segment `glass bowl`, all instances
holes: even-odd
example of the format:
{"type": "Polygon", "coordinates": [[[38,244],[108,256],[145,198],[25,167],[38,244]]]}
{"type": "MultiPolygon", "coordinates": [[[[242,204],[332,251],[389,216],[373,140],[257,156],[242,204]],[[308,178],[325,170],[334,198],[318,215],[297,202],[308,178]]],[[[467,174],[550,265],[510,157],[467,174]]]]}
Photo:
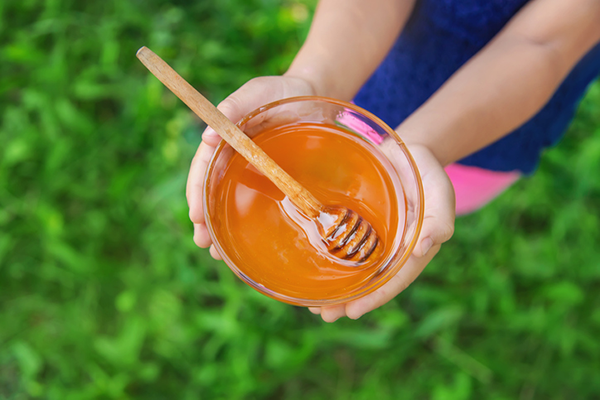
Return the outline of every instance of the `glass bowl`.
{"type": "Polygon", "coordinates": [[[203,200],[206,224],[213,243],[226,264],[240,279],[261,293],[280,301],[299,306],[325,306],[345,303],[366,295],[381,287],[399,271],[409,258],[418,239],[423,219],[424,200],[422,182],[416,165],[406,146],[397,133],[377,117],[356,105],[329,98],[310,96],[283,99],[263,106],[245,116],[237,125],[251,138],[268,129],[289,124],[306,123],[317,124],[324,127],[335,127],[357,138],[387,161],[387,170],[395,183],[394,188],[397,201],[398,226],[389,227],[390,234],[394,234],[391,246],[379,264],[375,273],[357,287],[334,296],[327,295],[324,289],[322,298],[305,298],[301,296],[284,294],[274,288],[252,279],[239,255],[233,258],[231,248],[228,252],[225,245],[228,238],[221,230],[214,228],[227,219],[216,190],[235,151],[222,140],[209,163],[205,178],[203,200]]]}

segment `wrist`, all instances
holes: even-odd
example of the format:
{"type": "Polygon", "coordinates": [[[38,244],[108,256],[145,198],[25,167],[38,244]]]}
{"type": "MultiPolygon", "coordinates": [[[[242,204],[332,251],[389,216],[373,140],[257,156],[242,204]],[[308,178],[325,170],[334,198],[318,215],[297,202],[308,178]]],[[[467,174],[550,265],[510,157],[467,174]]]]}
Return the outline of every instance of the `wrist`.
{"type": "Polygon", "coordinates": [[[325,81],[322,77],[322,74],[318,72],[316,68],[312,66],[306,66],[298,67],[293,64],[283,75],[284,77],[297,79],[301,80],[310,86],[310,89],[314,95],[318,96],[333,97],[330,92],[332,92],[326,88],[325,81]]]}
{"type": "Polygon", "coordinates": [[[429,140],[427,134],[424,132],[418,132],[413,130],[409,131],[404,129],[402,125],[395,130],[409,149],[414,148],[418,148],[421,150],[431,154],[443,168],[455,161],[449,158],[447,154],[435,143],[429,140]]]}

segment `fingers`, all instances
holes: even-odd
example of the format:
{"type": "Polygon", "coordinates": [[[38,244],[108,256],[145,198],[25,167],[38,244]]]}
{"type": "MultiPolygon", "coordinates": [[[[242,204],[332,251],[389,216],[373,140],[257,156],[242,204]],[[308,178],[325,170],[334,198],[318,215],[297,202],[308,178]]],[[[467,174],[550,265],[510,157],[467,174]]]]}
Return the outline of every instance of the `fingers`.
{"type": "Polygon", "coordinates": [[[202,142],[211,147],[215,150],[221,139],[221,138],[212,128],[208,127],[207,127],[203,133],[202,136],[202,142]]]}
{"type": "Polygon", "coordinates": [[[309,311],[314,314],[320,315],[323,321],[330,323],[334,322],[340,318],[346,316],[351,319],[357,319],[369,312],[385,304],[395,297],[410,285],[419,275],[439,250],[441,245],[434,245],[425,257],[416,257],[412,256],[399,272],[380,288],[366,296],[353,301],[349,303],[335,306],[323,307],[309,307],[309,311]]]}
{"type": "Polygon", "coordinates": [[[430,249],[426,256],[420,257],[411,256],[408,261],[396,275],[380,288],[366,296],[358,299],[346,304],[345,313],[350,319],[358,319],[363,315],[383,305],[395,297],[410,285],[419,275],[439,250],[441,246],[437,244],[430,249]]]}
{"type": "Polygon", "coordinates": [[[222,260],[222,258],[218,251],[217,250],[214,245],[211,245],[209,251],[212,257],[216,260],[222,260]]]}
{"type": "Polygon", "coordinates": [[[424,218],[418,242],[414,249],[413,254],[418,257],[422,257],[426,255],[430,249],[437,245],[440,245],[450,239],[454,232],[455,210],[455,197],[453,187],[447,175],[433,154],[424,148],[415,146],[410,149],[412,154],[422,175],[422,179],[425,199],[425,203],[424,218]]]}
{"type": "Polygon", "coordinates": [[[342,304],[342,305],[322,307],[321,308],[320,314],[323,321],[330,323],[334,322],[338,319],[342,317],[346,316],[346,305],[342,304]]]}
{"type": "Polygon", "coordinates": [[[205,224],[198,224],[194,223],[194,234],[193,239],[196,245],[201,248],[206,248],[210,246],[212,242],[208,232],[208,230],[205,224]]]}
{"type": "Polygon", "coordinates": [[[190,219],[193,223],[198,224],[204,223],[204,218],[202,200],[202,196],[204,177],[210,160],[214,152],[215,148],[203,140],[200,145],[193,159],[191,164],[186,187],[186,195],[190,211],[189,214],[190,219]]]}

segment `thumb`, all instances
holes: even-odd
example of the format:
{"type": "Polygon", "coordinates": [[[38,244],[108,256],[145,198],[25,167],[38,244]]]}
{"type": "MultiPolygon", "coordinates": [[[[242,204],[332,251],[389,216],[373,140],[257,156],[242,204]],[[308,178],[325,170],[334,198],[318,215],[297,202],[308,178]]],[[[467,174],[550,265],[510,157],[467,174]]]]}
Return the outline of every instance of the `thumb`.
{"type": "MultiPolygon", "coordinates": [[[[239,89],[230,95],[217,106],[217,109],[223,113],[228,119],[234,123],[237,123],[246,113],[247,103],[240,99],[245,97],[242,90],[243,86],[239,89]]],[[[216,147],[221,139],[212,127],[208,126],[202,134],[202,141],[212,147],[216,147]]]]}
{"type": "Polygon", "coordinates": [[[442,244],[451,238],[454,232],[455,210],[455,198],[454,189],[450,180],[442,167],[432,154],[428,151],[422,151],[419,149],[410,149],[422,174],[422,178],[425,201],[424,217],[422,226],[418,241],[412,254],[418,257],[424,257],[431,248],[442,244]]]}
{"type": "MultiPolygon", "coordinates": [[[[242,117],[264,105],[287,97],[307,95],[315,95],[314,87],[307,81],[301,78],[277,76],[263,76],[252,79],[246,83],[220,103],[217,107],[223,114],[233,122],[237,123],[242,117]]],[[[203,139],[207,144],[216,146],[220,139],[213,129],[208,128],[203,135],[203,139]]]]}
{"type": "Polygon", "coordinates": [[[454,229],[453,218],[452,221],[441,216],[432,216],[424,218],[423,226],[419,238],[417,245],[412,253],[418,257],[422,257],[426,256],[430,249],[436,245],[440,245],[449,240],[453,236],[454,229]]]}
{"type": "MultiPolygon", "coordinates": [[[[228,119],[235,123],[242,119],[248,113],[268,103],[282,98],[280,91],[276,90],[279,77],[259,77],[251,80],[246,83],[220,103],[217,107],[228,119]]],[[[210,145],[216,145],[220,139],[217,134],[212,128],[208,127],[203,134],[203,141],[210,145]]]]}

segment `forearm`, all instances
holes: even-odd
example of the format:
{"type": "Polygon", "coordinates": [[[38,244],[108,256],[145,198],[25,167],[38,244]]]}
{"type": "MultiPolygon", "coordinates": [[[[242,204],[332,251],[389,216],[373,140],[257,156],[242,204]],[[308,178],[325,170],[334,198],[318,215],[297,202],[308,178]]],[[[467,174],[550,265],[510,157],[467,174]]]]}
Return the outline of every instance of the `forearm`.
{"type": "Polygon", "coordinates": [[[414,0],[321,0],[318,5],[308,37],[286,74],[288,76],[300,77],[310,82],[317,94],[350,101],[385,57],[407,20],[414,4],[414,0]]]}
{"type": "Polygon", "coordinates": [[[396,129],[406,142],[423,144],[429,148],[444,166],[471,154],[502,137],[516,128],[533,116],[548,100],[563,77],[549,63],[544,50],[526,43],[503,43],[497,42],[456,74],[427,102],[396,129]]]}
{"type": "Polygon", "coordinates": [[[527,7],[487,46],[446,82],[426,103],[396,129],[407,142],[422,144],[430,148],[441,163],[445,165],[460,159],[480,149],[506,135],[532,117],[549,99],[576,63],[600,38],[600,8],[598,0],[577,0],[588,5],[579,9],[573,4],[562,5],[559,0],[535,0],[527,7]],[[566,19],[564,12],[571,13],[566,19]]]}

